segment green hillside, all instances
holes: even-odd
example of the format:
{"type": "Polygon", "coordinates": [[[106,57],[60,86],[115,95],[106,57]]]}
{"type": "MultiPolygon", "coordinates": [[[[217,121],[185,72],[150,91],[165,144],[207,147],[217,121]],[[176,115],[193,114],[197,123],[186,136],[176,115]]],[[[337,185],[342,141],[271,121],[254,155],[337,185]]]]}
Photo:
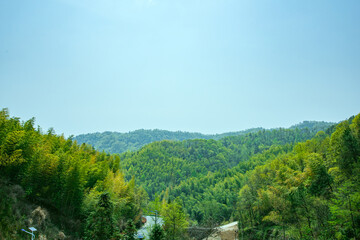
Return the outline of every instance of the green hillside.
{"type": "Polygon", "coordinates": [[[96,151],[92,146],[85,144],[78,145],[76,141],[55,135],[52,129],[45,133],[34,127],[34,118],[24,122],[17,118],[10,117],[7,109],[3,109],[0,114],[0,239],[26,239],[30,237],[20,230],[31,226],[37,228],[37,239],[133,239],[137,229],[141,227],[141,215],[157,213],[164,219],[164,227],[150,229],[153,239],[191,239],[188,231],[195,228],[204,229],[231,221],[239,221],[239,239],[360,239],[360,114],[317,133],[319,122],[306,122],[287,129],[261,130],[240,135],[223,137],[219,139],[197,139],[178,141],[166,140],[153,142],[136,151],[113,155],[96,151]]]}
{"type": "Polygon", "coordinates": [[[155,142],[145,146],[136,152],[131,152],[120,155],[122,168],[126,171],[127,178],[135,177],[137,183],[144,187],[152,200],[157,193],[162,198],[168,188],[169,197],[174,199],[179,196],[183,201],[190,217],[201,224],[210,217],[219,223],[230,218],[234,213],[237,191],[231,191],[225,192],[218,188],[213,186],[226,180],[228,188],[234,189],[239,188],[239,178],[238,173],[244,173],[258,165],[264,164],[268,160],[280,154],[289,152],[297,142],[307,141],[317,134],[306,128],[295,128],[294,130],[288,129],[262,130],[255,133],[250,133],[240,136],[225,137],[218,141],[201,139],[195,140],[155,142]],[[221,206],[218,213],[213,212],[210,216],[205,216],[205,209],[214,207],[220,204],[221,206]],[[211,205],[203,205],[207,202],[211,205]]]}
{"type": "Polygon", "coordinates": [[[180,141],[169,141],[155,142],[145,146],[138,151],[125,153],[120,155],[121,161],[121,165],[127,172],[128,177],[134,176],[138,183],[142,185],[147,191],[152,198],[155,193],[163,191],[168,187],[176,185],[189,177],[200,177],[212,172],[220,171],[234,167],[239,163],[248,160],[250,156],[263,151],[273,145],[277,145],[292,144],[312,138],[315,134],[306,128],[291,130],[287,129],[269,130],[264,130],[240,136],[227,137],[217,141],[212,139],[208,140],[201,139],[180,141]]]}
{"type": "MultiPolygon", "coordinates": [[[[236,149],[235,140],[246,146],[245,139],[249,139],[249,146],[253,146],[252,151],[232,168],[223,166],[231,162],[231,154],[227,155],[224,162],[218,164],[219,158],[210,158],[200,150],[209,145],[217,146],[216,141],[202,140],[199,146],[200,157],[192,160],[190,169],[197,169],[198,162],[204,170],[182,178],[182,174],[188,173],[185,159],[170,160],[166,161],[166,154],[171,152],[171,156],[186,156],[186,147],[179,151],[179,142],[176,146],[169,142],[150,144],[122,161],[125,165],[134,161],[129,170],[136,176],[141,172],[140,183],[151,193],[155,189],[155,201],[149,206],[155,206],[159,199],[180,199],[192,224],[205,226],[210,223],[220,223],[235,220],[239,221],[239,239],[358,239],[360,235],[360,172],[360,114],[325,131],[320,131],[308,141],[303,139],[298,143],[288,141],[302,133],[298,130],[296,135],[291,130],[261,131],[255,138],[253,133],[247,136],[226,138],[220,141],[225,146],[233,146],[229,149],[236,149]],[[212,162],[218,166],[218,170],[209,169],[204,163],[212,162]],[[169,187],[160,193],[158,187],[164,187],[165,182],[169,183],[169,187]],[[171,168],[180,161],[183,165],[176,168],[171,168]],[[269,145],[263,144],[270,138],[269,145]],[[179,177],[171,179],[174,174],[179,177]],[[268,138],[269,133],[274,134],[268,138]]],[[[185,146],[194,140],[181,142],[185,146]]],[[[223,150],[220,154],[232,152],[223,150]]],[[[208,149],[215,150],[214,146],[208,149]]]]}
{"type": "Polygon", "coordinates": [[[290,153],[278,156],[273,160],[246,173],[237,200],[237,212],[236,217],[239,221],[240,235],[246,239],[273,238],[296,239],[359,239],[360,234],[360,121],[360,114],[355,117],[336,125],[335,131],[331,135],[320,132],[311,140],[297,144],[290,153]]]}
{"type": "MultiPolygon", "coordinates": [[[[218,140],[225,137],[232,136],[240,136],[249,133],[254,133],[264,129],[261,128],[253,128],[247,130],[217,134],[209,135],[198,133],[183,132],[179,131],[175,132],[157,129],[153,130],[146,130],[142,129],[126,133],[111,132],[95,133],[82,134],[73,138],[80,144],[85,143],[92,145],[96,150],[103,151],[110,153],[120,153],[128,151],[135,151],[148,144],[157,141],[169,140],[176,141],[180,141],[194,139],[209,139],[218,140]]],[[[335,123],[311,121],[306,121],[289,128],[292,129],[298,128],[301,129],[307,128],[312,132],[317,132],[326,129],[335,123]]]]}
{"type": "Polygon", "coordinates": [[[86,239],[109,239],[113,237],[119,238],[129,222],[139,223],[140,218],[147,195],[143,189],[136,186],[134,180],[125,181],[123,174],[119,170],[119,160],[118,156],[97,152],[89,145],[78,145],[70,139],[55,135],[51,129],[46,133],[34,128],[34,118],[22,123],[18,118],[10,117],[6,108],[0,111],[0,239],[28,239],[29,235],[21,231],[22,228],[34,227],[38,229],[37,234],[43,239],[66,239],[86,239]],[[105,222],[107,226],[105,230],[101,225],[105,222]],[[98,238],[100,233],[102,237],[98,238]]]}

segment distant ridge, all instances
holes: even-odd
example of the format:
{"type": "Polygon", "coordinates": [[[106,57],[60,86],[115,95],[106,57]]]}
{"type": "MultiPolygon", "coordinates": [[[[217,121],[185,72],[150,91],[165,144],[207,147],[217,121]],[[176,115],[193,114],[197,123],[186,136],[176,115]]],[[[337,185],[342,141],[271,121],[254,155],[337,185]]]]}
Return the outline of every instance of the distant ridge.
{"type": "Polygon", "coordinates": [[[295,128],[302,129],[307,128],[313,132],[316,132],[323,131],[328,128],[332,126],[338,124],[336,123],[320,121],[303,121],[303,122],[290,126],[289,129],[297,129],[295,128]]]}
{"type": "MultiPolygon", "coordinates": [[[[192,139],[211,139],[218,140],[225,137],[232,136],[238,136],[263,130],[266,130],[260,127],[258,128],[253,128],[241,131],[230,132],[219,134],[205,134],[193,132],[158,130],[160,129],[148,130],[143,129],[132,131],[127,133],[111,132],[111,131],[83,134],[73,137],[80,144],[84,143],[92,145],[97,150],[109,153],[122,153],[128,151],[135,151],[148,144],[153,142],[165,140],[180,141],[192,139]]],[[[319,121],[304,121],[300,123],[292,126],[288,129],[293,129],[297,128],[302,129],[307,128],[312,132],[316,132],[324,130],[335,124],[334,123],[319,121]]]]}
{"type": "Polygon", "coordinates": [[[229,136],[234,136],[243,135],[248,133],[255,132],[263,129],[261,128],[254,128],[246,130],[235,132],[227,132],[229,133],[207,135],[207,134],[178,131],[158,130],[160,129],[148,130],[142,129],[133,131],[126,133],[112,132],[108,131],[101,133],[95,133],[81,134],[73,138],[80,144],[85,143],[92,145],[96,150],[104,151],[110,153],[120,153],[128,151],[135,151],[148,144],[153,142],[165,140],[180,141],[192,139],[212,139],[217,140],[229,136]]]}

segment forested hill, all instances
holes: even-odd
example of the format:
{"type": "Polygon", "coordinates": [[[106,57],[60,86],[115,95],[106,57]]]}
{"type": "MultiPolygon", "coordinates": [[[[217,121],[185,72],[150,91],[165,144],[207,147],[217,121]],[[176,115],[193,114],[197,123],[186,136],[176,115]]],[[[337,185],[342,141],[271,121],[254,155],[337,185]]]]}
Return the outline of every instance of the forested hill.
{"type": "Polygon", "coordinates": [[[213,139],[217,140],[223,137],[241,135],[252,132],[257,132],[263,128],[253,128],[247,130],[236,132],[231,132],[220,134],[209,135],[198,133],[187,132],[179,131],[171,131],[155,129],[156,130],[147,130],[141,129],[126,133],[112,132],[109,131],[101,133],[95,133],[81,134],[73,138],[80,144],[85,143],[92,145],[96,150],[103,151],[110,153],[120,153],[128,151],[134,151],[139,149],[147,144],[158,141],[167,140],[177,141],[181,141],[191,139],[213,139]]]}
{"type": "Polygon", "coordinates": [[[162,199],[169,201],[179,199],[194,225],[203,225],[232,221],[239,221],[239,232],[238,239],[360,239],[360,114],[326,130],[318,132],[310,139],[311,132],[307,129],[280,129],[269,131],[262,131],[237,137],[227,137],[218,141],[212,140],[189,140],[181,142],[162,141],[150,144],[135,153],[125,153],[121,155],[121,163],[128,172],[136,177],[138,183],[146,188],[150,196],[156,197],[150,205],[154,209],[162,199]]]}
{"type": "Polygon", "coordinates": [[[290,129],[295,129],[297,128],[302,129],[307,128],[311,130],[312,132],[316,132],[323,131],[327,128],[331,126],[335,126],[335,123],[326,122],[322,121],[304,121],[302,122],[294,125],[289,128],[290,129]]]}
{"type": "Polygon", "coordinates": [[[145,188],[151,199],[158,193],[164,191],[169,187],[175,187],[190,177],[199,178],[205,176],[210,172],[220,172],[234,167],[241,163],[246,162],[247,166],[243,165],[241,170],[246,171],[251,168],[249,160],[253,156],[264,152],[271,148],[273,149],[277,146],[282,146],[282,150],[287,151],[292,149],[293,144],[311,139],[317,133],[311,131],[307,128],[297,129],[284,129],[262,130],[255,133],[250,133],[243,135],[225,137],[219,140],[208,139],[210,140],[200,139],[177,141],[170,141],[166,140],[149,144],[134,152],[127,152],[120,155],[122,168],[126,171],[126,175],[129,179],[134,175],[137,182],[145,188]]]}
{"type": "Polygon", "coordinates": [[[0,239],[28,239],[28,235],[21,231],[22,227],[26,229],[31,226],[37,228],[36,239],[47,239],[124,239],[121,234],[129,224],[139,222],[147,195],[144,190],[136,186],[134,180],[126,182],[123,175],[119,169],[119,157],[95,151],[91,146],[84,144],[80,146],[73,141],[57,135],[51,129],[46,133],[34,127],[34,118],[24,122],[15,117],[10,117],[7,109],[2,109],[0,113],[0,239]]]}
{"type": "Polygon", "coordinates": [[[190,229],[207,229],[225,222],[239,221],[238,239],[360,239],[360,114],[320,132],[307,128],[262,130],[237,136],[230,136],[215,140],[198,139],[178,141],[163,141],[150,143],[137,151],[111,155],[104,152],[97,152],[92,146],[85,144],[79,145],[70,138],[55,135],[52,129],[45,133],[34,127],[34,118],[24,122],[15,117],[10,117],[7,109],[0,110],[0,239],[28,239],[20,229],[32,226],[39,230],[35,233],[39,239],[99,240],[104,239],[133,239],[136,228],[140,228],[142,213],[158,211],[164,222],[164,228],[152,229],[152,233],[162,230],[162,239],[193,240],[190,229]]]}
{"type": "MultiPolygon", "coordinates": [[[[86,143],[92,145],[96,150],[103,151],[110,153],[121,153],[127,151],[134,151],[139,149],[147,144],[157,141],[168,140],[180,141],[192,139],[211,139],[218,140],[225,137],[232,136],[239,136],[260,131],[264,128],[252,128],[247,130],[217,134],[206,134],[176,131],[177,132],[156,129],[154,130],[146,130],[142,129],[126,133],[112,132],[109,131],[101,133],[91,133],[78,135],[74,138],[79,144],[86,143]]],[[[290,127],[291,130],[297,128],[301,129],[308,128],[311,132],[315,133],[319,131],[324,130],[335,123],[311,121],[305,121],[301,123],[290,127]]]]}

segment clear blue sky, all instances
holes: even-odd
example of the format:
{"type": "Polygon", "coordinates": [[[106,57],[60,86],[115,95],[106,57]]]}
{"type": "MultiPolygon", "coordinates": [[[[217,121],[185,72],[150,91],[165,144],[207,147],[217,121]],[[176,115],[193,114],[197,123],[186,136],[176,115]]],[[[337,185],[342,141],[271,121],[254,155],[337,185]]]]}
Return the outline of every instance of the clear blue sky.
{"type": "Polygon", "coordinates": [[[192,131],[207,133],[219,133],[257,127],[286,127],[304,120],[340,121],[360,112],[360,1],[302,0],[263,0],[259,1],[223,0],[60,0],[1,0],[0,8],[0,108],[9,108],[10,114],[25,120],[35,116],[37,124],[45,130],[52,126],[58,134],[73,135],[90,132],[115,131],[126,132],[141,128],[192,131]]]}

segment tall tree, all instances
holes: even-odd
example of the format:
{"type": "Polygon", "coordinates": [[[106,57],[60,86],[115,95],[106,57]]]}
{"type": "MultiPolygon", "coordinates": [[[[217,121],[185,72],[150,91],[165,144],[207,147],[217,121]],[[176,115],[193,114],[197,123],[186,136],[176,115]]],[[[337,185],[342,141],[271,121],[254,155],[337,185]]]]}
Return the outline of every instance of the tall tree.
{"type": "Polygon", "coordinates": [[[168,239],[175,240],[179,239],[183,239],[183,235],[185,235],[186,229],[188,226],[188,222],[187,222],[185,213],[180,203],[179,204],[179,199],[177,199],[169,203],[165,203],[165,206],[162,207],[162,215],[164,218],[164,227],[167,240],[168,239]]]}
{"type": "Polygon", "coordinates": [[[115,227],[114,229],[113,207],[108,193],[102,193],[99,197],[97,202],[96,207],[93,212],[90,213],[87,219],[85,231],[86,239],[90,240],[94,240],[111,239],[114,235],[115,227]]]}

